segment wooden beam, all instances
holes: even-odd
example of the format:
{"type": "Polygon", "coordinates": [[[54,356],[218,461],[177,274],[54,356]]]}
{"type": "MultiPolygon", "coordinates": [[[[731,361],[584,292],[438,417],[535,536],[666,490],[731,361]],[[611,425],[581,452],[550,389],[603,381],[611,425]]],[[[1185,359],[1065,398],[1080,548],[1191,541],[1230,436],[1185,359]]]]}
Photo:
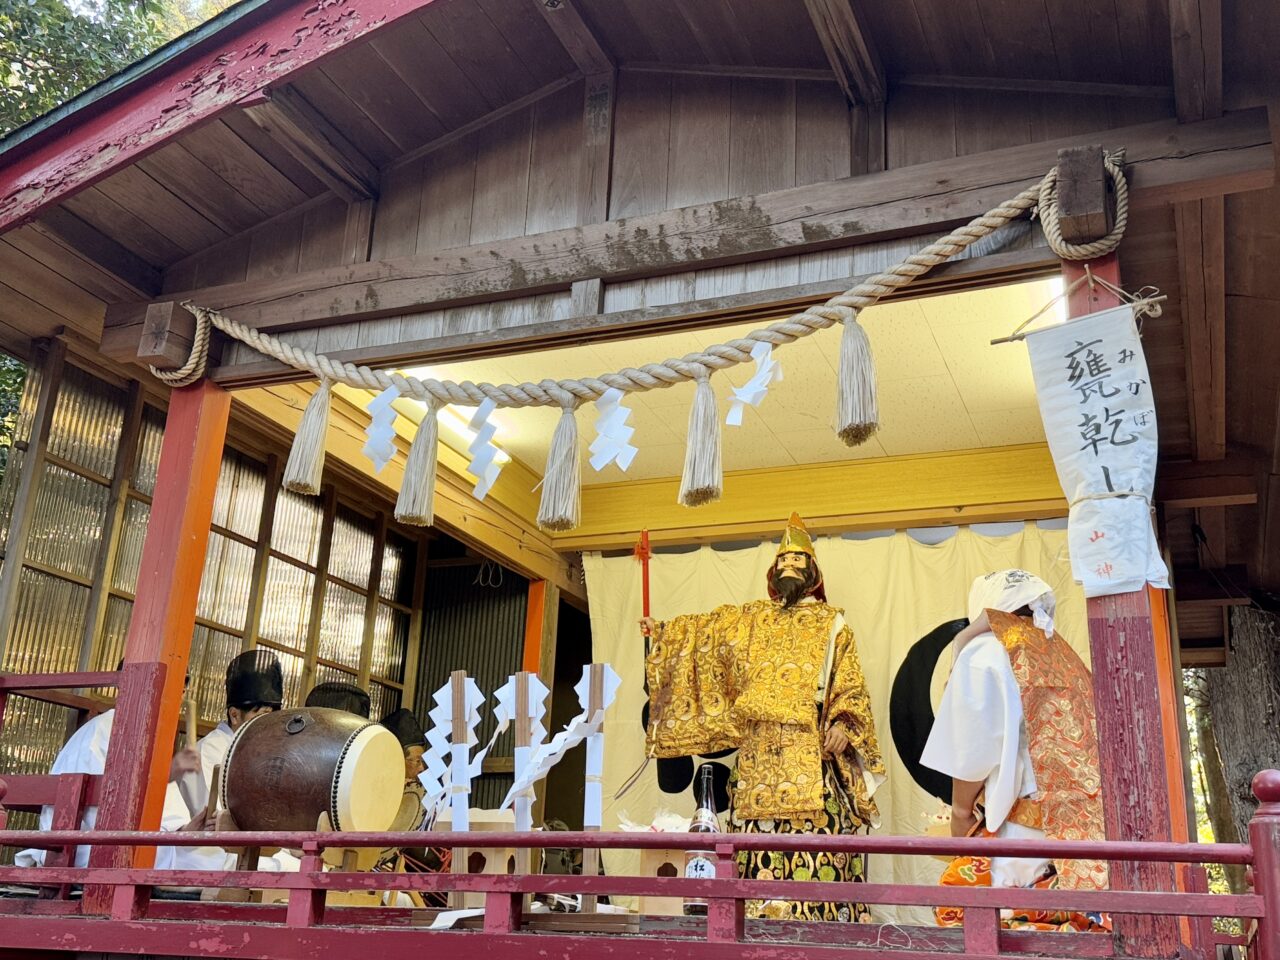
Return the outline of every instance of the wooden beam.
{"type": "MultiPolygon", "coordinates": [[[[473,332],[449,333],[407,341],[397,341],[329,352],[331,359],[367,365],[415,362],[443,362],[507,354],[520,350],[629,338],[759,320],[770,321],[826,299],[863,281],[865,275],[630,310],[599,313],[604,287],[598,278],[573,283],[574,318],[493,329],[478,339],[473,332]]],[[[1057,272],[1060,260],[1045,246],[1034,246],[1014,251],[952,261],[919,278],[903,293],[886,297],[884,302],[971,288],[995,282],[1011,282],[1057,272]]],[[[213,368],[210,376],[230,389],[309,379],[308,375],[278,362],[264,359],[213,368]]]]}
{"type": "Polygon", "coordinates": [[[119,549],[128,495],[135,469],[144,408],[141,384],[136,380],[129,383],[125,408],[125,414],[108,493],[103,536],[90,578],[92,583],[81,641],[78,668],[81,672],[93,668],[107,613],[110,590],[119,549]]]}
{"type": "Polygon", "coordinates": [[[528,0],[534,3],[571,58],[585,76],[613,70],[612,59],[586,22],[573,0],[528,0]]]}
{"type": "Polygon", "coordinates": [[[1059,152],[1057,188],[1060,227],[1064,240],[1070,243],[1086,243],[1103,238],[1111,231],[1113,223],[1113,204],[1101,145],[1092,145],[1066,149],[1059,152]]]}
{"type": "Polygon", "coordinates": [[[1067,507],[1046,445],[1037,444],[948,453],[877,458],[731,472],[726,474],[723,499],[692,512],[677,503],[679,477],[585,486],[582,492],[582,523],[575,530],[553,536],[554,546],[560,551],[624,549],[634,546],[643,525],[655,546],[752,539],[774,536],[792,510],[799,511],[812,531],[825,534],[1066,516],[1067,507]],[[850,501],[849,490],[858,490],[856,504],[850,501]]]}
{"type": "Polygon", "coordinates": [[[1223,106],[1222,51],[1222,0],[1169,0],[1169,15],[1171,35],[1175,98],[1178,119],[1183,122],[1208,119],[1221,115],[1223,106]]]}
{"type": "Polygon", "coordinates": [[[148,263],[118,242],[62,208],[50,208],[30,224],[33,229],[59,243],[102,269],[143,296],[154,296],[162,290],[161,271],[148,263]]]}
{"type": "Polygon", "coordinates": [[[325,599],[328,583],[327,573],[331,552],[334,523],[336,512],[336,488],[331,484],[327,484],[321,489],[322,515],[320,540],[317,548],[316,571],[309,608],[307,634],[304,647],[300,694],[304,699],[314,685],[325,599]]]}
{"type": "MultiPolygon", "coordinates": [[[[1076,144],[1073,139],[1021,146],[855,178],[786,189],[775,192],[388,261],[333,268],[194,291],[189,296],[262,330],[282,329],[392,315],[434,307],[566,289],[575,281],[599,276],[607,281],[720,265],[942,229],[981,214],[1035,182],[1056,162],[1058,149],[1076,144]]],[[[1274,181],[1275,162],[1265,107],[1187,126],[1164,121],[1107,133],[1103,144],[1127,147],[1131,208],[1140,209],[1204,195],[1267,187],[1274,181]]],[[[136,305],[108,309],[102,351],[112,359],[133,359],[140,329],[129,331],[136,305]]]]}
{"type": "Polygon", "coordinates": [[[159,67],[99,98],[92,111],[75,111],[28,139],[0,170],[0,231],[28,219],[138,159],[272,85],[283,83],[330,55],[427,8],[434,0],[365,0],[317,9],[314,0],[281,0],[251,16],[242,16],[205,40],[180,48],[159,67]]]}
{"type": "Polygon", "coordinates": [[[413,540],[414,556],[414,581],[413,585],[401,705],[416,712],[416,697],[418,676],[425,639],[423,632],[428,566],[430,539],[425,534],[421,534],[413,540]]]}
{"type": "Polygon", "coordinates": [[[1226,449],[1226,301],[1225,198],[1220,196],[1176,204],[1174,210],[1181,284],[1181,306],[1190,426],[1195,455],[1198,459],[1211,460],[1222,459],[1226,449]]]}
{"type": "Polygon", "coordinates": [[[1258,490],[1257,479],[1252,473],[1246,474],[1221,473],[1216,475],[1180,477],[1168,475],[1163,466],[1157,472],[1155,500],[1164,507],[1198,508],[1234,506],[1258,503],[1258,490]]]}
{"type": "Polygon", "coordinates": [[[1181,605],[1200,606],[1226,606],[1249,605],[1251,601],[1248,589],[1248,571],[1244,565],[1229,565],[1218,569],[1208,570],[1192,568],[1181,568],[1173,571],[1173,579],[1176,589],[1177,603],[1181,605]]]}
{"type": "Polygon", "coordinates": [[[366,602],[362,643],[358,666],[358,684],[368,691],[372,692],[370,684],[373,648],[376,641],[376,622],[379,600],[382,570],[387,536],[388,517],[385,511],[378,511],[375,517],[375,529],[372,559],[367,583],[368,591],[366,602]]]}
{"type": "Polygon", "coordinates": [[[522,112],[541,100],[581,80],[581,75],[577,72],[552,81],[524,96],[503,105],[415,149],[391,162],[385,169],[389,172],[413,163],[438,150],[469,137],[474,133],[508,116],[522,112]]]}
{"type": "Polygon", "coordinates": [[[856,8],[858,0],[804,0],[805,6],[835,76],[851,105],[857,106],[881,103],[885,100],[885,80],[883,68],[874,48],[869,41],[868,32],[860,22],[856,8]]]}
{"type": "Polygon", "coordinates": [[[909,75],[892,78],[890,86],[903,87],[982,90],[996,92],[1020,92],[1054,94],[1074,97],[1093,96],[1163,100],[1171,101],[1174,97],[1174,89],[1168,86],[1121,84],[1057,80],[931,75],[909,75]]]}
{"type": "Polygon", "coordinates": [[[272,454],[267,456],[262,510],[260,515],[253,560],[250,572],[250,582],[243,649],[247,651],[256,646],[260,635],[262,614],[265,605],[272,537],[277,506],[279,501],[283,468],[279,455],[272,454]]]}
{"type": "Polygon", "coordinates": [[[351,202],[375,198],[379,190],[379,172],[376,166],[339,130],[298,92],[287,84],[270,90],[264,103],[246,109],[247,116],[338,195],[351,202]]]}
{"type": "MultiPolygon", "coordinates": [[[[578,224],[600,223],[608,220],[614,137],[613,133],[617,86],[615,72],[610,70],[603,73],[588,75],[585,82],[580,187],[578,199],[578,224]]],[[[541,4],[543,0],[533,0],[541,4]]]]}
{"type": "Polygon", "coordinates": [[[655,74],[790,80],[834,83],[836,79],[830,70],[784,67],[759,66],[742,64],[691,64],[639,61],[629,61],[617,65],[620,72],[655,74]]]}
{"type": "Polygon", "coordinates": [[[20,472],[11,508],[7,533],[3,546],[3,565],[0,569],[0,655],[4,650],[18,610],[18,591],[39,490],[44,478],[45,455],[63,376],[66,344],[59,339],[41,346],[27,376],[33,376],[38,369],[39,380],[29,435],[26,439],[20,472]]]}

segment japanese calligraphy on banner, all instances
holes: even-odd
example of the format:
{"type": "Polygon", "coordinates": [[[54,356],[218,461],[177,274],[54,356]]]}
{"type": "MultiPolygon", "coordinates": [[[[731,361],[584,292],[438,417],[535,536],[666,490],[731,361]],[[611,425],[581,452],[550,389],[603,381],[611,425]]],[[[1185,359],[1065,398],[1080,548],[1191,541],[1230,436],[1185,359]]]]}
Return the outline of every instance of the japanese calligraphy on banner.
{"type": "Polygon", "coordinates": [[[1157,425],[1149,375],[1131,304],[1122,306],[1031,333],[1026,337],[1043,425],[1060,482],[1070,504],[1068,538],[1073,574],[1089,598],[1140,590],[1148,583],[1167,588],[1167,570],[1159,552],[1150,513],[1157,459],[1157,425]]]}

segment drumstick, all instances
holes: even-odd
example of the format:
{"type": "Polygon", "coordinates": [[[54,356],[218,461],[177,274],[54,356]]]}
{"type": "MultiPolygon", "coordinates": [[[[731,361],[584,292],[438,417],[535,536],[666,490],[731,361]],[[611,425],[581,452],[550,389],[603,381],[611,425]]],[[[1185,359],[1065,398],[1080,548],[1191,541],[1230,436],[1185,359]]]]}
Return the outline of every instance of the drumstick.
{"type": "Polygon", "coordinates": [[[206,804],[205,813],[206,822],[216,817],[220,789],[221,765],[214,765],[212,772],[208,799],[206,804]]]}
{"type": "Polygon", "coordinates": [[[198,736],[197,720],[194,701],[188,698],[184,702],[186,725],[186,748],[195,750],[197,746],[198,736]]]}

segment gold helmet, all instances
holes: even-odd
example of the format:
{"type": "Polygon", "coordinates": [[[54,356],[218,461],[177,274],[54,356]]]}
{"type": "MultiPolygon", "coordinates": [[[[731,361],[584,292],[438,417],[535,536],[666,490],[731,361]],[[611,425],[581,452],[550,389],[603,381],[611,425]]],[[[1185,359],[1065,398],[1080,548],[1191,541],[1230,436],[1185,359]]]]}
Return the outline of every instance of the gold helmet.
{"type": "Polygon", "coordinates": [[[781,539],[778,555],[786,553],[804,553],[816,561],[816,555],[812,540],[805,526],[803,521],[797,513],[793,512],[781,539]]]}

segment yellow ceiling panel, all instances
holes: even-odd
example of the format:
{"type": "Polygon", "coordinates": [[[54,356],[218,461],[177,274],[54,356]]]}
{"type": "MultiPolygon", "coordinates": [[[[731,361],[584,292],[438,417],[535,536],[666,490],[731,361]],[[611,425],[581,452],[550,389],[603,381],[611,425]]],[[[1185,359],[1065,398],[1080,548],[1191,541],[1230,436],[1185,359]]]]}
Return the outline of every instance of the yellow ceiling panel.
{"type": "MultiPolygon", "coordinates": [[[[1017,344],[992,347],[989,340],[1006,334],[1050,301],[1062,287],[1056,280],[1036,282],[881,305],[866,312],[862,318],[871,340],[876,365],[882,425],[880,433],[863,447],[848,449],[832,434],[840,329],[825,330],[778,349],[774,359],[782,365],[784,380],[774,384],[759,408],[746,408],[742,428],[721,427],[726,471],[1021,444],[1043,440],[1025,348],[1017,344]]],[[[444,379],[506,382],[587,376],[682,356],[743,335],[765,324],[764,320],[751,323],[420,368],[415,373],[444,379]]],[[[584,484],[679,476],[683,466],[688,413],[695,392],[692,383],[627,396],[639,454],[627,474],[612,466],[598,474],[585,467],[584,484]]],[[[498,410],[499,445],[540,474],[559,413],[555,409],[498,410]]],[[[728,412],[732,388],[747,383],[755,368],[746,364],[713,377],[721,418],[728,412]]],[[[586,407],[578,416],[583,456],[594,437],[594,408],[586,407]]],[[[687,284],[687,278],[673,278],[671,285],[687,284]]]]}

